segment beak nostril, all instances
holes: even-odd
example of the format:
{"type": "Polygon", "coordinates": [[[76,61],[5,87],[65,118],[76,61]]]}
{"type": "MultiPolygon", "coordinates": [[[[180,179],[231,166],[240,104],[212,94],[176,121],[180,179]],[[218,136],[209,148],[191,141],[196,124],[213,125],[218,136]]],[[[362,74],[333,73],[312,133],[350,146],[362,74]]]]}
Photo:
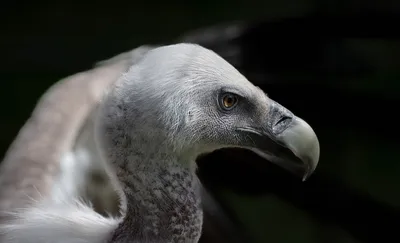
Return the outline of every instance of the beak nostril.
{"type": "Polygon", "coordinates": [[[278,134],[282,132],[287,128],[288,128],[292,120],[292,117],[288,116],[281,116],[275,124],[273,125],[272,130],[275,134],[278,134]]]}
{"type": "Polygon", "coordinates": [[[273,102],[270,109],[268,113],[268,124],[270,132],[271,132],[276,135],[279,134],[287,129],[293,121],[294,117],[293,113],[292,113],[288,110],[282,106],[275,102],[273,102]]]}
{"type": "Polygon", "coordinates": [[[275,126],[279,126],[277,125],[281,126],[287,124],[291,119],[290,117],[286,116],[282,116],[275,124],[275,126]]]}

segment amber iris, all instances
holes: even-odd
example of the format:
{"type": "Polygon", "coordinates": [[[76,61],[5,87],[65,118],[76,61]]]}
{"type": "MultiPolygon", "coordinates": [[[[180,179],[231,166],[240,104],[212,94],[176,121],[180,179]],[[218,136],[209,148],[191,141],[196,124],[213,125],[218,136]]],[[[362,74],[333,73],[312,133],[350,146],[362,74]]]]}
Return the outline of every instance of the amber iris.
{"type": "Polygon", "coordinates": [[[228,94],[223,97],[222,101],[224,108],[229,109],[233,108],[236,104],[237,102],[237,98],[236,96],[231,94],[228,94]]]}

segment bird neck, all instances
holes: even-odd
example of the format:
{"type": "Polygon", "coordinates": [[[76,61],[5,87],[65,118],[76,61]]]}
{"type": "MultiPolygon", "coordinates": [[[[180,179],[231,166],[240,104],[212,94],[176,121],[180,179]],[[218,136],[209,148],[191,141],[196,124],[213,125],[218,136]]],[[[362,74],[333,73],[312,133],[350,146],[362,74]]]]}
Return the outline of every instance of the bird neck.
{"type": "Polygon", "coordinates": [[[194,170],[187,165],[193,163],[183,163],[176,158],[166,156],[162,153],[158,153],[159,156],[145,159],[137,155],[142,153],[135,153],[128,156],[129,160],[124,163],[116,163],[116,172],[126,200],[126,206],[125,215],[123,220],[116,230],[112,242],[141,242],[144,240],[147,242],[197,242],[200,236],[202,224],[202,212],[200,202],[200,185],[194,170]]]}

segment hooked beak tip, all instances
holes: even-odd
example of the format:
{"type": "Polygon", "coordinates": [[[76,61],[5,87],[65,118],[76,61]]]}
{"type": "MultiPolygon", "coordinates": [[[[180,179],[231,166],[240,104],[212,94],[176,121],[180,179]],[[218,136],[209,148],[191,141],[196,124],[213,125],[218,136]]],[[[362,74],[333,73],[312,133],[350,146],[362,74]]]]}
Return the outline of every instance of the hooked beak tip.
{"type": "Polygon", "coordinates": [[[305,172],[304,176],[303,174],[302,182],[305,182],[310,177],[314,170],[311,169],[311,166],[307,165],[305,172]]]}
{"type": "Polygon", "coordinates": [[[309,124],[300,118],[296,117],[291,131],[283,138],[285,142],[288,147],[297,157],[303,161],[304,165],[304,172],[302,180],[303,182],[307,180],[314,172],[318,164],[319,160],[320,148],[318,139],[315,133],[309,124]]]}

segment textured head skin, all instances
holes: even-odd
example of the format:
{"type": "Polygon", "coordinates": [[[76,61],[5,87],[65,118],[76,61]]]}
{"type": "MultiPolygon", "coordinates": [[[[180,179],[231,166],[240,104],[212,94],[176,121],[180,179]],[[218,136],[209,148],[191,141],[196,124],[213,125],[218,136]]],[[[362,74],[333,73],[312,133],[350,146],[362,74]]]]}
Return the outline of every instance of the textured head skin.
{"type": "MultiPolygon", "coordinates": [[[[161,145],[166,146],[168,151],[174,151],[181,155],[197,157],[201,153],[209,152],[222,147],[237,146],[243,146],[246,139],[237,132],[237,128],[250,127],[259,123],[261,118],[265,117],[268,110],[268,98],[261,90],[253,85],[231,65],[212,51],[196,45],[188,44],[180,44],[158,48],[151,51],[137,65],[132,67],[119,82],[112,99],[107,109],[112,115],[107,117],[109,124],[124,123],[120,126],[128,130],[132,136],[138,136],[138,133],[145,132],[147,137],[157,141],[152,143],[159,151],[161,145]],[[236,94],[240,97],[237,107],[229,111],[224,111],[220,105],[219,100],[223,94],[228,92],[236,94]],[[125,112],[120,108],[129,109],[129,112],[125,112]]],[[[150,149],[147,144],[146,151],[150,149]]],[[[113,130],[112,136],[116,136],[113,130]]]]}

